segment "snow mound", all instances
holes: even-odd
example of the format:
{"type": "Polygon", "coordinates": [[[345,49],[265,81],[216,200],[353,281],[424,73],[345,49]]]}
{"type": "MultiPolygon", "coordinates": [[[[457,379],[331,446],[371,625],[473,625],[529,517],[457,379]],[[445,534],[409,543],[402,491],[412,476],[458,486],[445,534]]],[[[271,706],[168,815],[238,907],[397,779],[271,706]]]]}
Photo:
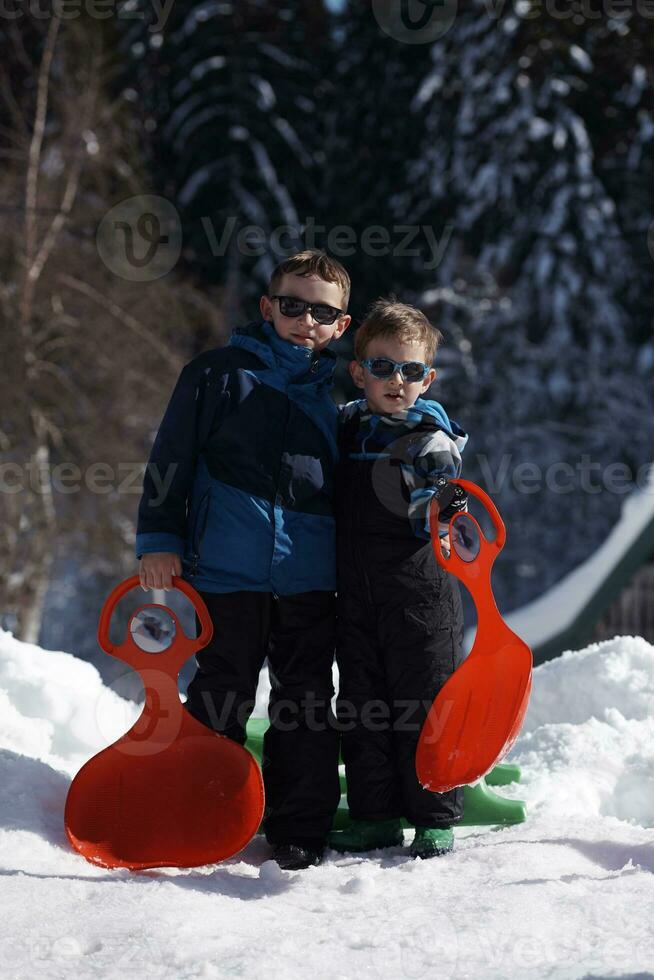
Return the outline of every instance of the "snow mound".
{"type": "Polygon", "coordinates": [[[540,665],[534,672],[533,691],[522,732],[532,731],[540,725],[558,722],[581,724],[592,717],[603,719],[607,708],[617,709],[625,718],[646,719],[654,707],[654,647],[639,637],[615,637],[614,639],[592,644],[580,651],[566,651],[560,657],[540,665]]]}
{"type": "Polygon", "coordinates": [[[646,828],[654,826],[654,648],[640,637],[617,637],[611,640],[591,645],[580,651],[567,651],[559,658],[535,668],[532,695],[521,735],[514,747],[512,759],[523,766],[524,786],[528,786],[532,812],[549,812],[563,819],[575,816],[612,816],[646,828]]]}
{"type": "MultiPolygon", "coordinates": [[[[560,818],[585,815],[610,816],[644,827],[654,827],[654,648],[640,637],[618,637],[577,651],[571,651],[534,669],[532,696],[523,729],[510,758],[523,768],[523,782],[506,790],[510,795],[527,797],[532,815],[554,811],[560,818]]],[[[0,631],[0,747],[43,763],[72,777],[85,761],[126,732],[139,715],[140,707],[104,685],[96,668],[67,653],[48,651],[16,640],[11,634],[0,631]]],[[[262,673],[255,714],[264,715],[269,685],[268,673],[262,673]]]]}
{"type": "MultiPolygon", "coordinates": [[[[526,726],[510,757],[522,766],[522,782],[498,789],[499,794],[527,801],[527,822],[509,828],[459,827],[453,854],[431,861],[412,861],[403,847],[354,856],[327,851],[324,865],[293,874],[279,870],[264,839],[256,837],[241,854],[218,865],[191,869],[109,870],[90,865],[68,844],[63,825],[64,804],[72,775],[87,759],[128,730],[141,709],[103,685],[97,670],[67,653],[44,651],[0,632],[0,899],[0,952],[7,975],[49,980],[75,975],[80,980],[108,980],[126,976],[158,978],[257,976],[263,971],[295,980],[307,977],[430,977],[437,965],[439,977],[483,976],[488,980],[562,980],[643,974],[654,960],[654,938],[651,927],[651,884],[654,867],[654,725],[649,713],[654,649],[636,638],[618,638],[565,656],[535,669],[533,699],[526,726]]],[[[258,705],[262,709],[269,682],[263,678],[258,705]]]]}
{"type": "Polygon", "coordinates": [[[45,762],[72,775],[94,754],[120,737],[137,719],[141,709],[133,702],[122,698],[102,682],[101,676],[95,667],[69,653],[45,650],[37,646],[21,642],[5,631],[0,630],[0,746],[45,762]]]}

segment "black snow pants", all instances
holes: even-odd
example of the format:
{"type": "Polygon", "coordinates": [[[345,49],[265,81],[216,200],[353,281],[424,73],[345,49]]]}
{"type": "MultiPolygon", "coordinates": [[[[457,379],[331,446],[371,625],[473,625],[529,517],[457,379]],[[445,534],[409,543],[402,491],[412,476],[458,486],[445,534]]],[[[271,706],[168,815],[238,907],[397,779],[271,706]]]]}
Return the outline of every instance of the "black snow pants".
{"type": "Polygon", "coordinates": [[[381,542],[373,537],[347,540],[345,551],[349,559],[339,566],[337,662],[340,676],[337,711],[348,790],[348,805],[352,818],[369,820],[403,817],[416,827],[447,827],[459,821],[463,814],[463,788],[440,794],[425,790],[419,783],[415,769],[415,756],[419,735],[433,699],[462,660],[463,618],[459,584],[436,564],[430,544],[416,542],[381,542]]]}
{"type": "Polygon", "coordinates": [[[334,692],[332,676],[335,642],[335,598],[332,592],[316,591],[279,597],[271,593],[242,591],[230,593],[200,593],[208,608],[215,628],[211,642],[196,655],[197,670],[188,688],[186,709],[202,723],[242,744],[246,738],[245,725],[253,710],[260,669],[268,657],[271,686],[269,709],[271,724],[264,737],[262,762],[266,799],[264,826],[267,839],[273,845],[287,843],[320,846],[324,843],[340,798],[338,771],[338,738],[330,703],[334,692]]]}
{"type": "MultiPolygon", "coordinates": [[[[417,827],[447,827],[461,820],[463,813],[463,788],[440,794],[429,792],[420,786],[415,769],[415,754],[420,733],[432,702],[443,685],[462,661],[463,617],[459,583],[437,564],[430,542],[418,536],[409,512],[412,490],[429,483],[412,464],[419,449],[434,436],[432,422],[405,431],[400,424],[395,430],[404,434],[393,439],[394,424],[361,436],[359,415],[355,413],[340,430],[335,500],[337,535],[337,660],[340,678],[337,712],[347,779],[349,812],[357,819],[385,819],[402,816],[417,827]]],[[[430,460],[433,469],[439,461],[439,452],[430,460]]]]}

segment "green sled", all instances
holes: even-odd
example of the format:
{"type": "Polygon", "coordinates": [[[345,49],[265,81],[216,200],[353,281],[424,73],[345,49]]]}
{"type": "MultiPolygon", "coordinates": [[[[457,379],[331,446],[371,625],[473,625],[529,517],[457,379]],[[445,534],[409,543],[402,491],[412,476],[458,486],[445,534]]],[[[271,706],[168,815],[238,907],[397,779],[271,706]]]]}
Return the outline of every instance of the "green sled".
{"type": "MultiPolygon", "coordinates": [[[[464,787],[464,816],[456,826],[508,825],[524,822],[526,818],[526,805],[524,801],[504,798],[489,787],[506,785],[520,780],[520,767],[509,763],[500,763],[475,785],[464,787]]],[[[269,725],[268,719],[252,718],[247,723],[247,738],[245,746],[261,764],[263,741],[263,736],[269,725]]],[[[333,823],[333,830],[346,829],[350,821],[347,804],[345,776],[342,772],[340,776],[341,790],[341,799],[333,823]]],[[[412,825],[404,821],[406,828],[412,825]]]]}

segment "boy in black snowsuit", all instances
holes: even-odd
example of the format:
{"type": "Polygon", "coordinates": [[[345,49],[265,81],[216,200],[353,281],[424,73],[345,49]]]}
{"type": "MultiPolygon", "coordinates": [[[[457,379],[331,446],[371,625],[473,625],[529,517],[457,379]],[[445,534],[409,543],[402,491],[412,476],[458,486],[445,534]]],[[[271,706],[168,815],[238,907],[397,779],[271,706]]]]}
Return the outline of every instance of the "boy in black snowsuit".
{"type": "Polygon", "coordinates": [[[266,798],[264,828],[278,865],[291,870],[319,863],[340,795],[337,732],[330,719],[335,638],[335,531],[333,509],[334,470],[337,454],[337,410],[330,393],[336,357],[326,346],[347,329],[350,280],[343,266],[323,253],[311,250],[289,257],[274,270],[267,294],[260,299],[261,320],[235,330],[227,346],[203,352],[183,369],[158,432],[147,469],[139,512],[136,554],[141,560],[140,577],[143,588],[170,588],[172,575],[181,575],[197,589],[207,605],[214,627],[212,641],[196,654],[197,671],[189,685],[186,709],[203,724],[243,744],[246,738],[246,722],[253,709],[260,669],[268,656],[271,683],[270,726],[264,738],[263,770],[266,798]]]}
{"type": "Polygon", "coordinates": [[[415,772],[415,753],[421,729],[435,695],[462,660],[463,615],[458,585],[436,562],[429,537],[428,511],[433,496],[438,496],[441,534],[453,513],[466,508],[466,494],[447,479],[460,476],[462,450],[468,437],[437,402],[420,398],[435,378],[432,362],[441,335],[418,309],[389,300],[378,300],[355,335],[355,358],[349,368],[356,384],[365,390],[366,398],[349,403],[341,411],[336,489],[337,545],[337,657],[340,679],[337,707],[352,824],[348,829],[330,834],[330,846],[341,851],[362,851],[403,844],[402,817],[417,828],[411,851],[413,857],[431,857],[453,849],[452,825],[462,818],[463,788],[438,795],[421,787],[415,772]]]}

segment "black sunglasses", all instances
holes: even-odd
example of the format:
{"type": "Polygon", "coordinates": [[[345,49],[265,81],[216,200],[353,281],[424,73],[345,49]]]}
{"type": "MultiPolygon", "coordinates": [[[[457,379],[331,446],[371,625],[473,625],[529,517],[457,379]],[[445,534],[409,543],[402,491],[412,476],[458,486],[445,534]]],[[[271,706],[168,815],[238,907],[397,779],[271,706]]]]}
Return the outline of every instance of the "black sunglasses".
{"type": "Polygon", "coordinates": [[[291,296],[279,295],[273,295],[271,298],[278,301],[281,314],[293,318],[302,316],[308,310],[311,314],[312,318],[318,323],[324,325],[332,324],[339,316],[343,315],[345,311],[333,307],[323,303],[310,303],[299,298],[291,296]]]}

